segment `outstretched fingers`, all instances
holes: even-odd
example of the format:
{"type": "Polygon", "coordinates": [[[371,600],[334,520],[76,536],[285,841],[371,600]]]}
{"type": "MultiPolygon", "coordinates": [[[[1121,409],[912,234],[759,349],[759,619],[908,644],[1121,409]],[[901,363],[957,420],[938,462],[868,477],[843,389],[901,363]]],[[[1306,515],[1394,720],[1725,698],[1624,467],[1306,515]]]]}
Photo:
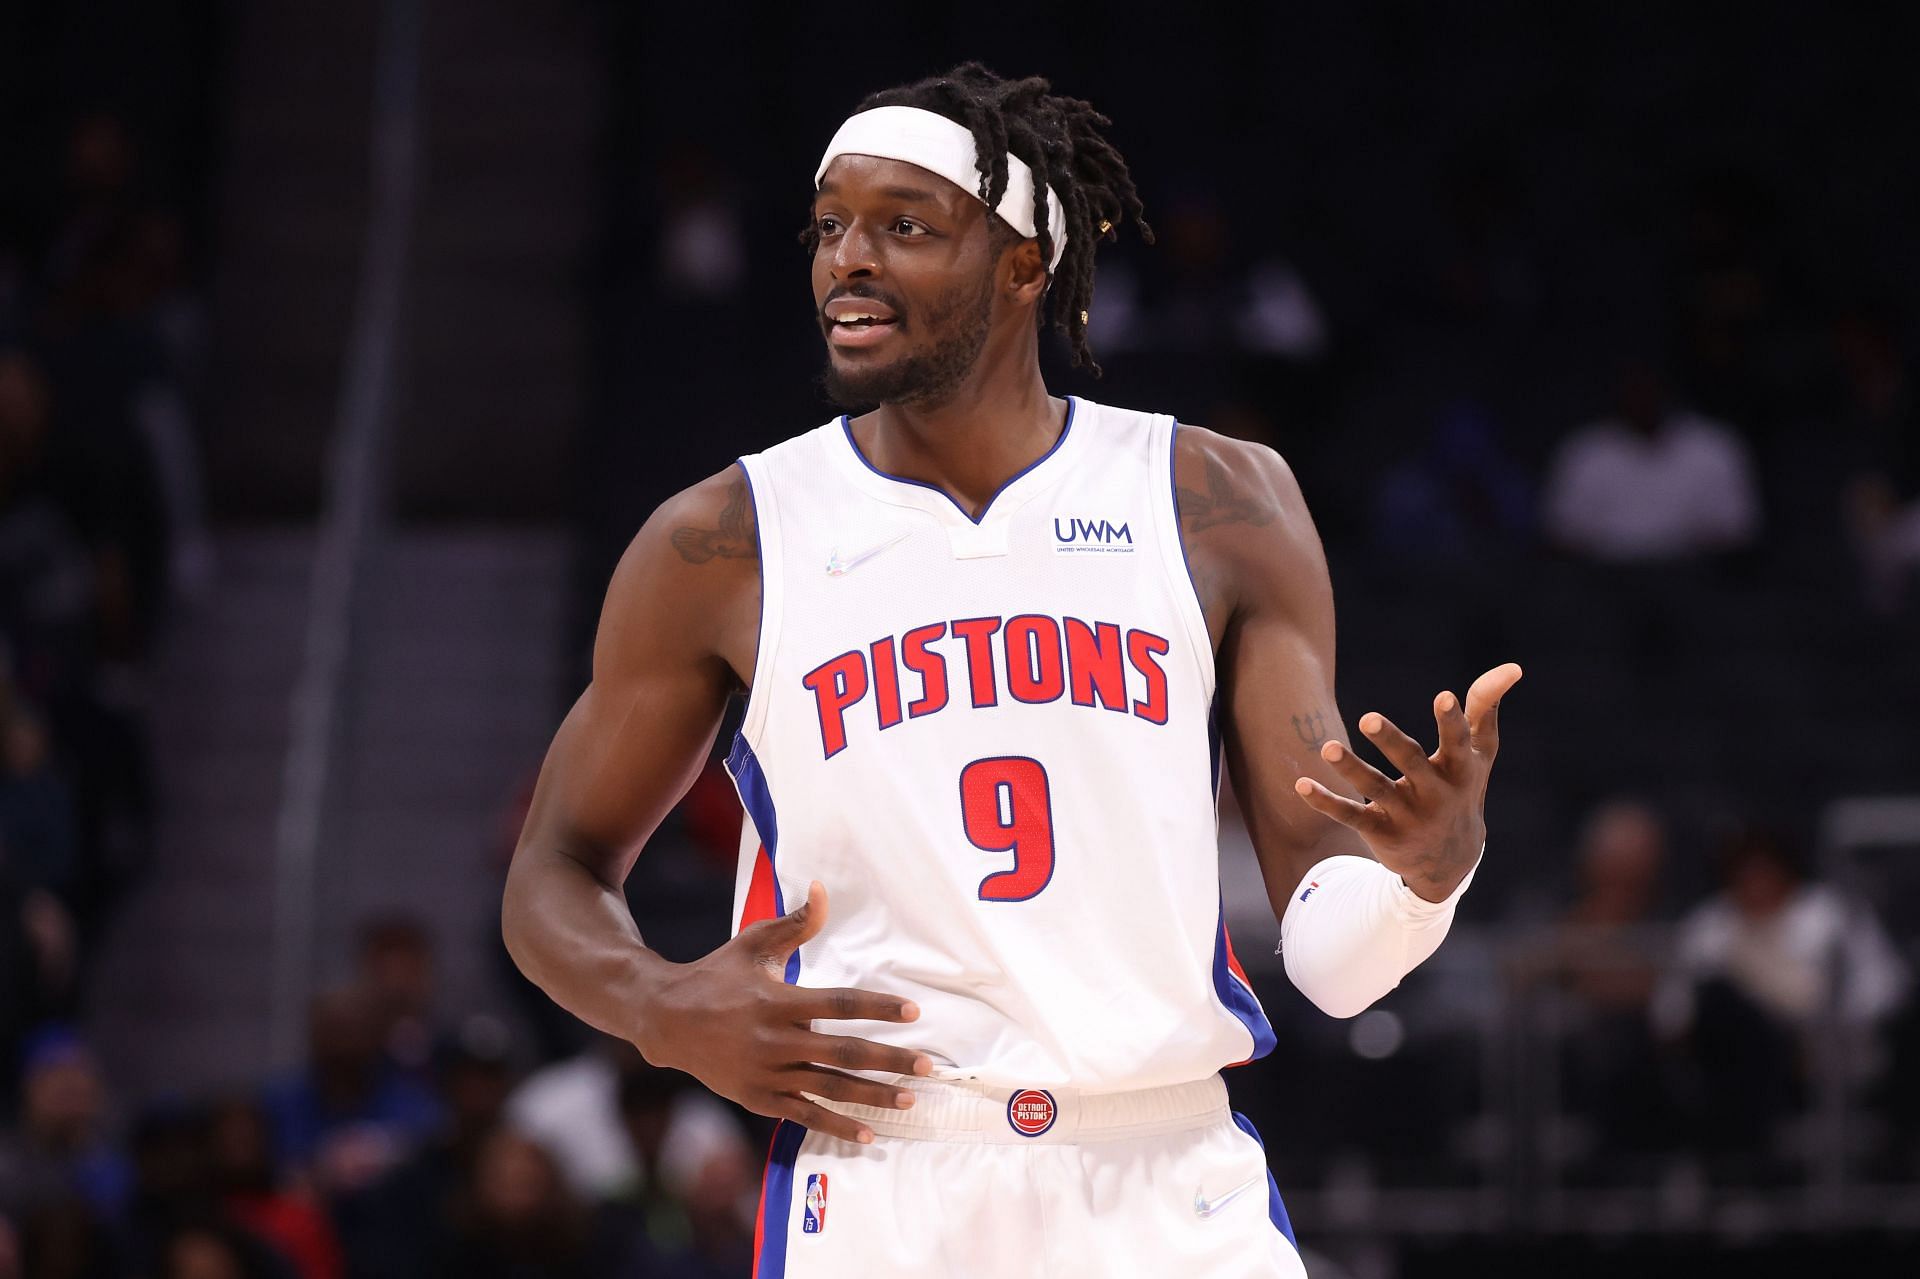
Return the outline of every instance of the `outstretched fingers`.
{"type": "Polygon", "coordinates": [[[1350,747],[1337,740],[1330,740],[1322,745],[1319,752],[1321,758],[1358,792],[1369,800],[1377,802],[1384,800],[1393,793],[1394,782],[1354,753],[1350,747]]]}
{"type": "Polygon", "coordinates": [[[1302,777],[1295,781],[1295,791],[1308,806],[1325,816],[1363,834],[1377,830],[1384,819],[1377,806],[1365,804],[1335,794],[1315,779],[1302,777]]]}
{"type": "Polygon", "coordinates": [[[1470,726],[1470,745],[1474,753],[1490,760],[1498,751],[1498,710],[1501,700],[1522,677],[1522,669],[1518,664],[1509,662],[1488,671],[1475,680],[1468,693],[1465,716],[1470,726]]]}
{"type": "Polygon", "coordinates": [[[1434,760],[1435,764],[1444,770],[1461,764],[1468,756],[1471,746],[1469,723],[1458,699],[1451,691],[1444,691],[1435,697],[1433,707],[1439,745],[1434,760]]]}
{"type": "Polygon", "coordinates": [[[1360,717],[1358,724],[1360,731],[1370,740],[1404,777],[1417,777],[1431,771],[1431,763],[1425,751],[1418,742],[1400,729],[1384,716],[1376,712],[1370,712],[1360,717]]]}

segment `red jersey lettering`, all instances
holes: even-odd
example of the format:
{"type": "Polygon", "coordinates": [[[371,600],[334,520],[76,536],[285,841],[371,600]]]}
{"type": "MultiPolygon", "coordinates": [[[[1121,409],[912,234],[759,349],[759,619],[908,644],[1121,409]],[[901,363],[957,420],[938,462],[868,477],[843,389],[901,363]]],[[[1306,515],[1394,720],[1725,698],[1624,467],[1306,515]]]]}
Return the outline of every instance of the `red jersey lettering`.
{"type": "Polygon", "coordinates": [[[869,687],[864,654],[857,650],[838,656],[803,676],[802,683],[814,693],[825,757],[830,758],[846,747],[847,743],[844,721],[844,712],[864,697],[869,687]]]}
{"type": "Polygon", "coordinates": [[[1008,620],[1003,632],[1008,688],[1014,699],[1027,703],[1045,703],[1062,697],[1064,684],[1060,628],[1052,617],[1028,613],[1008,620]]]}
{"type": "Polygon", "coordinates": [[[1166,724],[1168,712],[1168,684],[1165,672],[1156,659],[1170,652],[1170,644],[1166,639],[1143,630],[1135,629],[1126,634],[1129,660],[1146,680],[1146,697],[1134,701],[1132,708],[1134,714],[1156,724],[1166,724]]]}

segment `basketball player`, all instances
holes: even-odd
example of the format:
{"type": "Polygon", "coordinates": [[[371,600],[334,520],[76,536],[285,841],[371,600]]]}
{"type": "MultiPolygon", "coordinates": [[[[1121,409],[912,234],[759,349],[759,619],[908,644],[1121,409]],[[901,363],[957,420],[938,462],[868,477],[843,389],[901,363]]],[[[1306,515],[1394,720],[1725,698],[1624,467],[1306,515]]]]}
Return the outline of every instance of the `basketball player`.
{"type": "Polygon", "coordinates": [[[562,724],[545,764],[505,894],[504,935],[520,967],[567,1009],[751,1110],[779,1118],[759,1209],[758,1276],[1298,1276],[1304,1272],[1257,1136],[1228,1106],[1220,1068],[1270,1052],[1276,1039],[1227,942],[1218,887],[1215,794],[1223,752],[1265,874],[1291,981],[1335,1017],[1360,1012],[1439,946],[1484,847],[1483,807],[1500,700],[1521,673],[1509,664],[1433,701],[1440,742],[1434,754],[1376,713],[1358,726],[1402,776],[1394,780],[1355,756],[1333,698],[1334,616],[1324,555],[1293,476],[1275,453],[1157,415],[1048,394],[1038,363],[1038,321],[1050,312],[1083,363],[1095,248],[1127,219],[1148,235],[1127,169],[1090,105],[973,65],[871,98],[838,130],[819,167],[807,240],[832,397],[869,410],[804,433],[686,490],[655,511],[618,566],[603,609],[591,684],[562,724]],[[747,812],[734,938],[700,961],[677,966],[646,949],[620,891],[638,852],[705,763],[729,696],[749,694],[728,763],[747,812]]]}

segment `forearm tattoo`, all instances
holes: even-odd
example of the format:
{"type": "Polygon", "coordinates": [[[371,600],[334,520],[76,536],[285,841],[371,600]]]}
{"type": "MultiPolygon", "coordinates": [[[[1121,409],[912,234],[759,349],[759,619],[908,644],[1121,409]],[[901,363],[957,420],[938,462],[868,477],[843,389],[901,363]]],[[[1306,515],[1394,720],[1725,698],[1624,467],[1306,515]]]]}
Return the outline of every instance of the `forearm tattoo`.
{"type": "Polygon", "coordinates": [[[672,546],[687,563],[703,564],[715,559],[752,559],[758,555],[757,536],[750,493],[745,478],[737,476],[729,490],[727,503],[719,515],[718,528],[684,526],[672,530],[671,539],[672,546]]]}
{"type": "Polygon", "coordinates": [[[1317,751],[1321,745],[1330,739],[1327,729],[1328,718],[1325,713],[1316,711],[1290,717],[1294,731],[1301,741],[1311,749],[1317,751]]]}

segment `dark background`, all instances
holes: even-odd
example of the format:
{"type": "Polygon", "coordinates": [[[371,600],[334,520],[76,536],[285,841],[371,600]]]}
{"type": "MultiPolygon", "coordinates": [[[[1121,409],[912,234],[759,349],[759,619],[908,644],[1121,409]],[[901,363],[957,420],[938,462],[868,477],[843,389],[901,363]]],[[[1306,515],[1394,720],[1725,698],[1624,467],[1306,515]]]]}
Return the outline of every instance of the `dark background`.
{"type": "MultiPolygon", "coordinates": [[[[818,149],[864,94],[971,57],[1095,102],[1131,166],[1160,241],[1103,248],[1093,304],[1097,381],[1043,339],[1050,386],[1273,444],[1296,470],[1326,542],[1340,615],[1340,704],[1418,725],[1432,694],[1507,658],[1525,663],[1489,804],[1490,850],[1447,947],[1375,1010],[1348,1024],[1323,1018],[1285,984],[1230,802],[1222,826],[1235,928],[1282,1047],[1229,1079],[1261,1132],[1317,1279],[1480,1273],[1891,1268],[1920,1254],[1920,1033],[1910,990],[1920,947],[1919,401],[1914,387],[1920,278],[1919,15],[1910,6],[1296,4],[837,10],[502,1],[270,5],[103,0],[0,10],[0,737],[0,1276],[741,1274],[764,1125],[690,1100],[678,1080],[587,1034],[514,975],[497,942],[498,885],[542,749],[580,685],[606,575],[645,515],[671,492],[829,417],[799,235],[818,149]],[[564,1145],[578,1131],[613,1131],[621,1160],[597,1171],[564,1145]],[[1717,530],[1688,515],[1745,509],[1717,530]]],[[[641,860],[628,894],[649,941],[687,959],[726,935],[738,805],[712,769],[641,860]]]]}

